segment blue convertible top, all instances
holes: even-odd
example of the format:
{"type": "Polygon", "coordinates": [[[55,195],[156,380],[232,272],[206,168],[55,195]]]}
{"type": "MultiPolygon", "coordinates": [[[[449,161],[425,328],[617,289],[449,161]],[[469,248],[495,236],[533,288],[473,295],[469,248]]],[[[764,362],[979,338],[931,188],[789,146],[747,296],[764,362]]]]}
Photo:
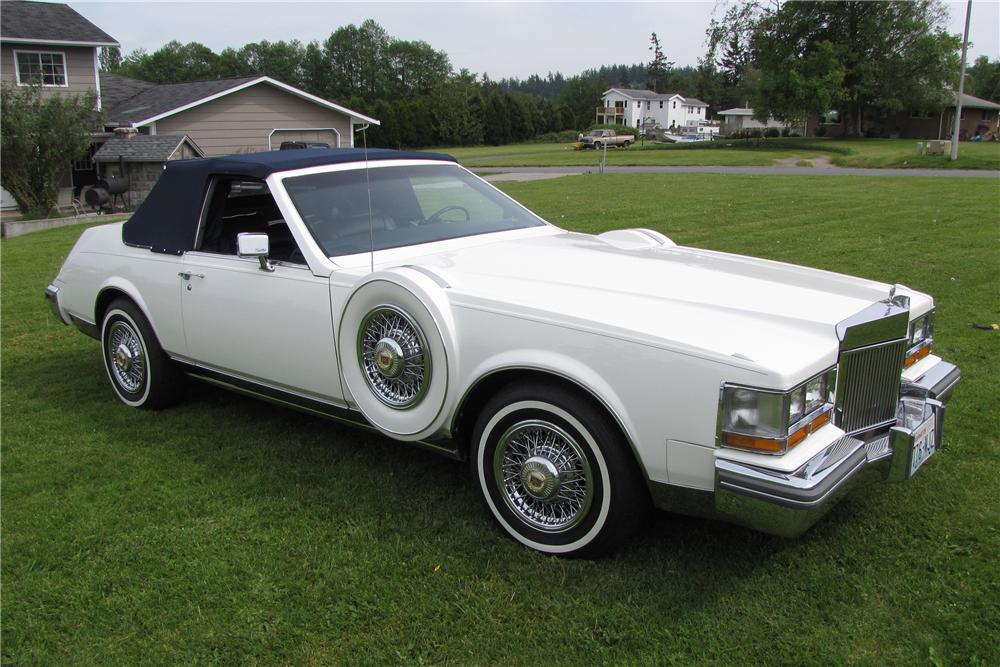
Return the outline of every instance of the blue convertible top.
{"type": "MultiPolygon", "coordinates": [[[[161,176],[147,197],[129,220],[123,225],[123,241],[128,245],[148,248],[155,252],[177,254],[193,249],[204,201],[212,176],[223,176],[262,180],[273,173],[317,166],[365,162],[365,150],[357,148],[308,148],[172,161],[167,162],[161,176]]],[[[370,161],[413,159],[456,162],[454,158],[446,154],[407,152],[384,149],[368,149],[366,158],[370,161]]]]}

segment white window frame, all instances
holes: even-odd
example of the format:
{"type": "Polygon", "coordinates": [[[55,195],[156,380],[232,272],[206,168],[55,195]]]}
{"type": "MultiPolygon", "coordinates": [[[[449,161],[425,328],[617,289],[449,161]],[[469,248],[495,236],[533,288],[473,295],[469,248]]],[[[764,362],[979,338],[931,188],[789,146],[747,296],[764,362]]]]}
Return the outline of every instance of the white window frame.
{"type": "Polygon", "coordinates": [[[22,54],[27,55],[57,55],[62,58],[63,80],[63,84],[47,84],[41,81],[40,86],[47,88],[69,88],[68,65],[68,61],[65,52],[57,51],[27,50],[23,50],[13,49],[16,81],[18,86],[23,86],[32,85],[32,82],[22,82],[21,80],[19,59],[22,54]]]}

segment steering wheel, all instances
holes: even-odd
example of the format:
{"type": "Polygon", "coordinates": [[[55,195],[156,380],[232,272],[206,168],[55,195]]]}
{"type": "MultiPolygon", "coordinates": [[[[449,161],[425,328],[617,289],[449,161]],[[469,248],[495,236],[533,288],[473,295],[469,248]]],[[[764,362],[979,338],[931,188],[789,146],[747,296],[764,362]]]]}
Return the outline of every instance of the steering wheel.
{"type": "Polygon", "coordinates": [[[467,223],[471,218],[469,211],[465,207],[458,205],[448,205],[438,210],[429,216],[422,222],[419,224],[429,224],[441,222],[441,218],[444,214],[454,210],[463,212],[467,223]]]}

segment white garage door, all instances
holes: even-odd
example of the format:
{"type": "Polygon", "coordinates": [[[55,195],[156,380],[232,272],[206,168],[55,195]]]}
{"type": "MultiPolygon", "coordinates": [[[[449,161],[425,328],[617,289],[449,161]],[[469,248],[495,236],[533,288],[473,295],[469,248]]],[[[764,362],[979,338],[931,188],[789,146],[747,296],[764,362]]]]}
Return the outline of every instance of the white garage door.
{"type": "Polygon", "coordinates": [[[340,147],[339,138],[336,131],[332,129],[275,129],[270,136],[270,148],[273,150],[278,150],[282,142],[289,141],[312,142],[320,142],[328,144],[331,147],[340,147]]]}

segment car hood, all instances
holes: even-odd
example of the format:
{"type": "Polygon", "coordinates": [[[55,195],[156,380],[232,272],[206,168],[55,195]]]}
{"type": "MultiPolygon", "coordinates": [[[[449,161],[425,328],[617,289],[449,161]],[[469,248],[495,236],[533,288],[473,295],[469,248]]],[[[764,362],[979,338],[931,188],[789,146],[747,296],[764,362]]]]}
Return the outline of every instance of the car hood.
{"type": "MultiPolygon", "coordinates": [[[[628,249],[596,236],[559,231],[549,234],[481,244],[418,258],[406,263],[434,273],[448,286],[454,307],[496,309],[694,355],[777,374],[776,382],[792,382],[835,363],[838,350],[836,324],[889,295],[890,285],[835,273],[761,259],[671,245],[628,249]]],[[[904,292],[929,304],[913,303],[918,311],[930,306],[926,296],[904,292]]]]}

